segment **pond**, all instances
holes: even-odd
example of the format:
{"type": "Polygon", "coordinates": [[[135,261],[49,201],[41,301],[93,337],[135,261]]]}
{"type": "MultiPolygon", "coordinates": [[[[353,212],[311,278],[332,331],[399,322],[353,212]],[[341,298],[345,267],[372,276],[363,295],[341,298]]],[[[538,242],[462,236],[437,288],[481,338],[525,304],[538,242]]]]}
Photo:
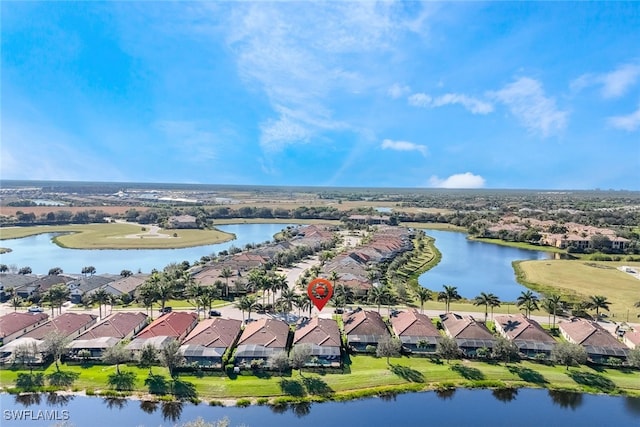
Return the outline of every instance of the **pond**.
{"type": "MultiPolygon", "coordinates": [[[[68,418],[67,425],[101,427],[120,426],[176,426],[200,417],[210,422],[228,417],[231,426],[244,425],[251,427],[287,426],[324,427],[330,426],[369,427],[442,425],[453,426],[550,426],[554,425],[575,426],[636,426],[640,415],[640,398],[599,395],[585,395],[573,392],[551,391],[542,389],[474,390],[461,389],[442,392],[425,392],[341,402],[331,402],[315,404],[303,404],[291,407],[252,406],[247,408],[227,407],[213,407],[206,404],[152,403],[142,401],[79,396],[17,395],[0,394],[3,427],[27,425],[23,417],[36,418],[40,410],[42,416],[68,418]],[[17,420],[20,415],[24,420],[17,420]]],[[[55,423],[50,420],[27,421],[29,426],[49,426],[55,423]]]]}
{"type": "Polygon", "coordinates": [[[98,274],[119,274],[124,268],[136,272],[148,273],[154,268],[160,270],[170,263],[186,261],[193,262],[198,260],[203,256],[216,254],[233,246],[242,248],[249,243],[259,243],[272,240],[274,235],[291,224],[232,224],[216,226],[220,230],[235,234],[236,239],[224,243],[177,249],[93,250],[72,249],[62,248],[52,242],[54,235],[50,233],[17,239],[4,240],[0,241],[0,246],[11,248],[11,252],[0,255],[0,263],[19,268],[29,266],[35,274],[47,274],[52,267],[60,267],[66,273],[80,273],[85,266],[94,266],[98,274]]]}
{"type": "Polygon", "coordinates": [[[442,254],[442,260],[433,268],[419,276],[419,284],[435,291],[441,291],[443,285],[452,285],[458,287],[458,293],[463,297],[471,299],[483,292],[496,294],[502,301],[514,301],[525,288],[516,282],[512,262],[516,260],[537,260],[552,259],[554,254],[541,251],[528,250],[469,240],[466,234],[458,232],[431,230],[425,230],[427,235],[435,238],[435,244],[442,254]]]}

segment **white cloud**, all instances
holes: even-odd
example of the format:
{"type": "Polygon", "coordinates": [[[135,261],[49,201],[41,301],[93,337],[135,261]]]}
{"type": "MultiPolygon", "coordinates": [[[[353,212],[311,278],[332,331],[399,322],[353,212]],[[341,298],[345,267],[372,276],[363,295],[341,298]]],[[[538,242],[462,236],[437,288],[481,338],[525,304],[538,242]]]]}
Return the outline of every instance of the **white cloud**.
{"type": "Polygon", "coordinates": [[[417,107],[421,107],[425,108],[430,106],[432,102],[432,97],[424,93],[416,93],[408,96],[408,101],[409,105],[417,107]]]}
{"type": "MultiPolygon", "coordinates": [[[[403,12],[403,6],[397,3],[375,2],[277,2],[273,3],[246,3],[234,4],[225,23],[226,38],[229,49],[235,56],[240,75],[252,90],[263,91],[275,114],[260,125],[262,149],[274,151],[292,144],[308,142],[324,132],[338,128],[359,132],[356,125],[346,123],[335,117],[330,102],[339,94],[363,93],[380,84],[380,76],[372,76],[367,64],[347,59],[366,54],[390,51],[398,48],[395,42],[401,34],[421,28],[423,23],[403,12]]],[[[391,93],[407,91],[399,85],[391,93]]]]}
{"type": "Polygon", "coordinates": [[[481,176],[472,174],[470,171],[465,173],[450,175],[448,178],[442,179],[436,176],[432,176],[429,181],[430,187],[453,189],[466,189],[483,188],[485,185],[485,179],[481,176]]]}
{"type": "Polygon", "coordinates": [[[566,111],[562,111],[557,108],[555,99],[546,96],[540,82],[534,79],[526,77],[522,77],[504,87],[498,91],[488,93],[488,96],[506,105],[514,116],[529,130],[533,132],[538,132],[545,137],[550,135],[565,128],[568,114],[566,111]]]}
{"type": "Polygon", "coordinates": [[[402,97],[406,95],[411,91],[410,87],[406,85],[402,85],[398,83],[394,83],[388,90],[387,92],[390,97],[394,99],[397,99],[402,97]]]}
{"type": "Polygon", "coordinates": [[[222,143],[221,138],[215,134],[205,129],[206,125],[188,121],[183,121],[165,120],[156,122],[156,127],[163,132],[170,144],[188,154],[186,158],[198,161],[208,161],[218,158],[217,153],[222,143]]]}
{"type": "Polygon", "coordinates": [[[408,96],[408,103],[412,106],[424,108],[436,108],[451,105],[459,104],[473,114],[487,114],[493,112],[493,104],[462,94],[450,93],[433,98],[433,97],[424,93],[416,93],[408,96]]]}
{"type": "Polygon", "coordinates": [[[591,73],[581,75],[570,83],[571,90],[579,91],[590,86],[601,85],[601,93],[604,98],[617,98],[626,94],[631,87],[633,87],[640,77],[640,64],[629,63],[620,66],[614,70],[608,73],[595,74],[591,73]]]}
{"type": "Polygon", "coordinates": [[[608,118],[608,123],[612,126],[616,128],[632,132],[640,128],[640,107],[635,111],[628,115],[624,116],[614,116],[608,118]]]}
{"type": "Polygon", "coordinates": [[[386,150],[387,149],[398,151],[417,151],[421,153],[425,158],[428,154],[428,149],[426,146],[406,141],[396,141],[388,139],[384,139],[381,145],[381,148],[386,150]]]}

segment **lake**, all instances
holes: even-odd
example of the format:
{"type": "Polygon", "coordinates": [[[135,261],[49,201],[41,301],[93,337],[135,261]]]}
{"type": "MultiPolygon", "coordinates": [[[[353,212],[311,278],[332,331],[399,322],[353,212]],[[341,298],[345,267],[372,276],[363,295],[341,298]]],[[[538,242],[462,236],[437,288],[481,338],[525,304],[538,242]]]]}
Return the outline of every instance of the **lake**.
{"type": "Polygon", "coordinates": [[[210,422],[226,417],[231,421],[230,426],[245,425],[249,427],[290,426],[321,427],[333,426],[366,427],[411,426],[516,426],[521,427],[538,426],[637,426],[640,418],[640,398],[585,394],[538,389],[500,390],[474,390],[460,389],[443,392],[420,392],[382,398],[371,398],[346,402],[329,402],[318,404],[305,404],[287,408],[274,408],[267,406],[252,406],[247,408],[227,407],[212,407],[202,403],[198,405],[188,404],[144,403],[140,401],[79,396],[55,397],[50,398],[46,395],[15,396],[1,393],[2,427],[17,426],[51,426],[53,421],[19,421],[14,418],[29,409],[34,418],[40,410],[59,418],[68,417],[68,424],[75,426],[110,427],[116,425],[123,427],[134,426],[174,426],[201,417],[210,422]]]}
{"type": "Polygon", "coordinates": [[[441,291],[443,285],[452,285],[457,287],[460,295],[471,300],[481,292],[494,293],[503,301],[514,301],[525,288],[516,282],[512,261],[517,260],[537,260],[552,259],[555,255],[547,252],[527,250],[469,240],[466,234],[458,232],[431,230],[425,230],[426,234],[436,239],[435,244],[442,254],[441,262],[430,270],[420,275],[418,280],[421,285],[435,291],[441,291]]]}
{"type": "Polygon", "coordinates": [[[236,239],[224,243],[176,249],[87,250],[62,248],[51,241],[55,234],[50,233],[17,239],[1,240],[0,246],[11,248],[12,252],[0,254],[0,263],[19,267],[30,266],[34,274],[47,274],[52,267],[60,267],[66,273],[80,273],[85,266],[94,266],[99,274],[111,273],[118,274],[125,268],[134,272],[150,273],[153,268],[161,270],[170,263],[186,261],[193,262],[199,260],[202,256],[216,254],[233,246],[242,248],[249,243],[259,243],[272,240],[274,235],[291,224],[233,224],[216,226],[219,230],[235,234],[236,239]]]}

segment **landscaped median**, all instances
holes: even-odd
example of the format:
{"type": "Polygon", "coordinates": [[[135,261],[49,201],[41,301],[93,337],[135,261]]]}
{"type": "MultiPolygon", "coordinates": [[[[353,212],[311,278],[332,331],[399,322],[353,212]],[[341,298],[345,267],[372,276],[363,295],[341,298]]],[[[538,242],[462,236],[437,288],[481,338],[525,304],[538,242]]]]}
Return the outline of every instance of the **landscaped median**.
{"type": "MultiPolygon", "coordinates": [[[[195,387],[195,396],[190,396],[191,400],[230,404],[262,403],[279,404],[295,401],[347,400],[369,396],[458,387],[479,388],[504,388],[535,387],[567,390],[590,393],[621,394],[640,397],[640,371],[631,369],[591,367],[585,366],[566,368],[560,365],[555,366],[524,361],[510,364],[460,360],[449,363],[433,361],[427,358],[391,358],[389,366],[384,358],[359,355],[350,358],[344,369],[344,373],[340,370],[321,372],[293,372],[280,376],[275,373],[241,374],[231,378],[219,372],[211,373],[199,372],[179,375],[179,382],[195,387]]],[[[113,395],[118,394],[108,386],[109,376],[115,373],[116,366],[94,365],[63,365],[59,368],[64,372],[70,372],[69,378],[75,378],[72,383],[64,389],[89,394],[113,395]]],[[[149,370],[133,366],[120,365],[120,371],[133,373],[135,377],[133,389],[122,394],[149,398],[149,370]]],[[[4,391],[19,392],[15,387],[19,372],[28,374],[28,370],[2,369],[0,373],[0,385],[4,391]]],[[[164,378],[169,384],[169,376],[166,368],[152,367],[155,378],[164,378]]],[[[34,370],[34,373],[42,372],[47,376],[55,372],[55,366],[51,365],[43,371],[34,370]]],[[[157,394],[155,398],[167,398],[157,394]]]]}

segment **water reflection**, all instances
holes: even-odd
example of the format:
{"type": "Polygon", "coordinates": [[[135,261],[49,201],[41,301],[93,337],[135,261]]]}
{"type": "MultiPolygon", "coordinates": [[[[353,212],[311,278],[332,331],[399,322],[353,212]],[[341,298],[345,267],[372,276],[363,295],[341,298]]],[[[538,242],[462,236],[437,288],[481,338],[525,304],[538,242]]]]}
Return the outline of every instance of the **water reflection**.
{"type": "Polygon", "coordinates": [[[498,388],[492,390],[492,395],[499,401],[506,403],[510,402],[515,399],[518,393],[518,388],[504,387],[506,388],[498,388]]]}
{"type": "Polygon", "coordinates": [[[548,390],[548,394],[551,398],[553,403],[563,408],[568,408],[574,411],[582,405],[583,401],[583,394],[577,392],[558,390],[548,390]]]}
{"type": "Polygon", "coordinates": [[[636,397],[626,397],[625,400],[625,407],[628,411],[629,412],[637,415],[640,416],[640,398],[636,397]]]}
{"type": "Polygon", "coordinates": [[[46,401],[49,406],[64,406],[68,405],[70,401],[74,399],[74,395],[65,395],[54,393],[47,393],[46,401]]]}
{"type": "Polygon", "coordinates": [[[290,405],[292,412],[299,418],[303,417],[309,414],[311,409],[311,402],[297,402],[299,403],[294,403],[290,405]]]}
{"type": "Polygon", "coordinates": [[[158,406],[158,402],[156,401],[149,401],[143,400],[141,401],[140,402],[140,409],[146,413],[151,414],[155,412],[157,410],[158,406]]]}
{"type": "Polygon", "coordinates": [[[179,420],[183,409],[183,403],[179,401],[165,401],[167,402],[162,402],[161,406],[161,410],[164,420],[167,421],[175,422],[179,420]]]}
{"type": "Polygon", "coordinates": [[[270,410],[274,413],[277,414],[282,414],[288,411],[288,405],[285,403],[275,403],[277,404],[273,404],[269,405],[270,410]]]}
{"type": "Polygon", "coordinates": [[[445,388],[441,389],[435,390],[437,397],[443,400],[451,400],[454,396],[456,392],[456,388],[445,388]]]}
{"type": "Polygon", "coordinates": [[[20,394],[15,395],[15,402],[24,406],[24,407],[28,407],[34,405],[40,405],[41,401],[41,395],[38,393],[26,393],[20,394]]]}
{"type": "Polygon", "coordinates": [[[379,395],[379,397],[381,400],[389,402],[396,401],[397,395],[397,393],[391,392],[387,392],[379,395]]]}
{"type": "Polygon", "coordinates": [[[103,401],[109,409],[117,409],[122,410],[127,404],[127,399],[123,398],[113,397],[107,397],[103,399],[103,401]]]}

